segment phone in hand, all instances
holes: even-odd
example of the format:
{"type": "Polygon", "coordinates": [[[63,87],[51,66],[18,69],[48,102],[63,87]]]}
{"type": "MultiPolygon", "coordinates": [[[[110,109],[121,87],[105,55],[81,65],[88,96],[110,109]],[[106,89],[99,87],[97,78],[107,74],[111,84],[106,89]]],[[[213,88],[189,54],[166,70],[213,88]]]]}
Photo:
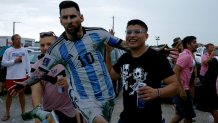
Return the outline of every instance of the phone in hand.
{"type": "Polygon", "coordinates": [[[20,59],[19,63],[22,63],[22,56],[19,56],[20,59]]]}

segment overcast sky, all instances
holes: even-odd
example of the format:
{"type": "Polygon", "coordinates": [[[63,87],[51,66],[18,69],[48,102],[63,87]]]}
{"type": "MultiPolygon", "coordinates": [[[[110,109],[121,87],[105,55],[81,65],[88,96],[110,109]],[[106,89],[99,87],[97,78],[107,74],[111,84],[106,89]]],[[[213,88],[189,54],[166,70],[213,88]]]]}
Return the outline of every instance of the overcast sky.
{"type": "MultiPolygon", "coordinates": [[[[85,20],[82,25],[90,27],[102,27],[106,29],[112,28],[113,22],[113,15],[114,17],[114,21],[115,35],[125,40],[125,32],[127,20],[136,19],[142,19],[148,26],[149,39],[147,40],[147,44],[152,45],[157,45],[156,36],[160,36],[159,44],[166,44],[171,45],[175,37],[179,37],[184,38],[185,36],[192,35],[196,36],[199,43],[213,43],[218,46],[218,0],[74,0],[80,5],[81,12],[84,16],[85,20]]],[[[13,22],[17,22],[15,28],[15,32],[21,35],[22,37],[38,39],[39,32],[48,31],[54,31],[59,36],[65,29],[59,24],[59,10],[58,5],[63,0],[1,0],[0,5],[0,36],[11,36],[13,32],[13,22]]]]}

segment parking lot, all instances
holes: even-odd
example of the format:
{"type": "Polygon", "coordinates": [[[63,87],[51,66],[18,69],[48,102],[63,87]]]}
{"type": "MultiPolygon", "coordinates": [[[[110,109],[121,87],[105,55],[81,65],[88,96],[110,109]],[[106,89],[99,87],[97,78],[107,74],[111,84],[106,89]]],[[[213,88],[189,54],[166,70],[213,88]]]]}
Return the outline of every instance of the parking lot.
{"type": "MultiPolygon", "coordinates": [[[[15,97],[13,100],[11,110],[11,116],[10,120],[6,121],[0,121],[2,123],[34,123],[34,120],[30,121],[24,121],[21,119],[20,108],[18,100],[18,97],[15,97]]],[[[115,104],[114,111],[113,111],[111,123],[117,123],[118,119],[119,119],[119,115],[122,110],[122,94],[120,93],[117,98],[116,97],[115,104]]],[[[163,116],[165,119],[166,123],[170,123],[169,122],[172,117],[174,113],[174,108],[173,104],[171,104],[163,103],[162,106],[163,116]]],[[[196,110],[197,117],[194,119],[196,123],[213,123],[209,121],[209,113],[203,112],[196,110]]],[[[26,94],[26,111],[28,111],[32,109],[31,102],[31,96],[30,94],[26,94]]],[[[1,102],[0,103],[0,116],[2,116],[4,114],[5,110],[5,104],[1,102]]],[[[5,100],[5,96],[1,97],[0,97],[4,102],[5,100]]]]}

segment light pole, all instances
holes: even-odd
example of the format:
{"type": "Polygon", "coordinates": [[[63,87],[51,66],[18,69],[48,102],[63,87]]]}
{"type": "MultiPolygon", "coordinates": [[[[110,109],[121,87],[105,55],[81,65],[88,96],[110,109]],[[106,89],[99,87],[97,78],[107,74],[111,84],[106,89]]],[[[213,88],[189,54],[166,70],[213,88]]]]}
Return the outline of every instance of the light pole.
{"type": "Polygon", "coordinates": [[[15,33],[15,25],[16,23],[20,23],[22,22],[18,22],[14,21],[13,24],[13,36],[15,33]]]}
{"type": "Polygon", "coordinates": [[[112,19],[113,21],[112,26],[113,32],[114,30],[114,17],[113,15],[112,19]]]}
{"type": "Polygon", "coordinates": [[[157,45],[158,47],[158,41],[160,40],[160,36],[156,36],[157,45]]]}

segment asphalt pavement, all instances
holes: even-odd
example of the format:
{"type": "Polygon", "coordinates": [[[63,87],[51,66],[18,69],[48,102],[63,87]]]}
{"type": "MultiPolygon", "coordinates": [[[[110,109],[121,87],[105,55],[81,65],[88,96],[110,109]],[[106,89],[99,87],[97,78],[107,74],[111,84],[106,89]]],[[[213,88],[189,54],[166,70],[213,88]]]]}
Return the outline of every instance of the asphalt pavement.
{"type": "MultiPolygon", "coordinates": [[[[1,121],[0,119],[0,123],[34,123],[34,120],[30,121],[23,121],[21,117],[21,113],[20,108],[19,101],[18,97],[14,97],[13,100],[11,108],[11,118],[7,121],[1,121]]],[[[122,110],[123,106],[122,105],[122,94],[120,93],[118,97],[117,97],[115,101],[115,105],[114,110],[112,116],[111,123],[117,123],[118,119],[119,119],[119,115],[122,110]]],[[[163,117],[165,118],[166,123],[169,123],[170,120],[174,114],[174,108],[173,104],[163,103],[165,104],[162,104],[163,117]]],[[[194,117],[195,123],[212,123],[209,118],[209,113],[205,112],[203,112],[196,110],[196,114],[197,116],[195,119],[194,117]]],[[[2,117],[4,115],[5,111],[5,96],[0,96],[0,117],[2,117]]],[[[26,111],[28,111],[32,109],[31,100],[31,96],[30,94],[26,94],[26,111]]]]}
{"type": "MultiPolygon", "coordinates": [[[[165,123],[170,123],[170,121],[174,115],[175,111],[174,109],[174,105],[172,103],[168,103],[171,101],[166,100],[163,102],[167,102],[162,104],[162,115],[165,120],[165,123]]],[[[122,94],[121,92],[115,101],[115,104],[114,111],[112,115],[112,122],[110,123],[117,123],[118,119],[119,119],[119,115],[123,108],[122,107],[123,104],[122,99],[122,94]]],[[[195,110],[196,112],[196,117],[194,118],[195,122],[193,123],[214,123],[211,121],[211,117],[209,113],[200,111],[199,110],[195,110]]]]}

